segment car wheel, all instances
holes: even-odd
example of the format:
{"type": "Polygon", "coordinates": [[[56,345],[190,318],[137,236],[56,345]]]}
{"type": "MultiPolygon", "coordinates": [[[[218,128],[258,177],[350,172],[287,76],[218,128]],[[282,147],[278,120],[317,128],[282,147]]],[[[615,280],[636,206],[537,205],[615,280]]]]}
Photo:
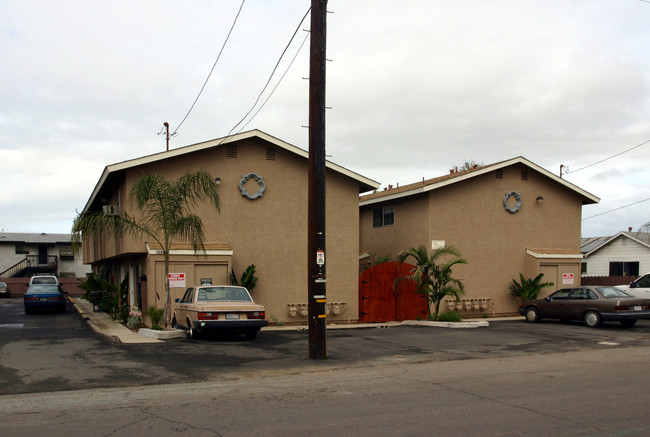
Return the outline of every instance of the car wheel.
{"type": "Polygon", "coordinates": [[[598,312],[594,311],[589,311],[585,313],[584,318],[586,325],[590,327],[598,327],[601,323],[601,316],[598,312]]]}
{"type": "Polygon", "coordinates": [[[635,319],[626,319],[624,320],[620,320],[619,322],[622,326],[626,327],[630,327],[634,325],[638,321],[635,319]]]}
{"type": "Polygon", "coordinates": [[[194,329],[192,324],[190,320],[188,318],[186,321],[187,325],[186,330],[188,338],[193,339],[194,339],[198,338],[198,334],[196,330],[194,329]]]}
{"type": "Polygon", "coordinates": [[[525,316],[527,321],[531,323],[535,323],[539,321],[540,319],[539,313],[537,309],[534,307],[530,307],[526,309],[526,311],[525,316]]]}
{"type": "Polygon", "coordinates": [[[249,340],[253,340],[256,338],[258,331],[256,330],[251,330],[246,332],[246,338],[249,340]]]}

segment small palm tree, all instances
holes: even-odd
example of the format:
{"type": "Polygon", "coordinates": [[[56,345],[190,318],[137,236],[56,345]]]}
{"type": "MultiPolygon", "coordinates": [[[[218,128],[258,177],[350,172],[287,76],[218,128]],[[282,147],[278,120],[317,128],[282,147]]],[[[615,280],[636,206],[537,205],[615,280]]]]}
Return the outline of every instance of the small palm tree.
{"type": "Polygon", "coordinates": [[[552,286],[555,284],[551,282],[539,283],[543,276],[542,272],[533,279],[527,279],[520,273],[520,282],[518,282],[514,279],[512,279],[513,284],[509,288],[512,294],[517,297],[523,302],[530,300],[536,299],[538,294],[543,288],[552,286]]]}
{"type": "Polygon", "coordinates": [[[177,238],[192,244],[196,253],[204,252],[204,242],[205,236],[201,219],[192,212],[191,208],[201,202],[208,201],[219,211],[220,202],[217,185],[209,173],[201,170],[194,172],[189,171],[177,180],[172,182],[157,174],[143,176],[137,179],[130,191],[129,197],[141,214],[139,219],[124,212],[118,215],[109,215],[99,211],[84,211],[75,218],[72,229],[73,243],[79,244],[82,234],[99,235],[107,234],[120,235],[127,232],[137,238],[145,235],[151,238],[161,246],[164,258],[166,299],[164,317],[164,329],[168,330],[171,323],[171,296],[169,284],[169,256],[172,243],[177,238]]]}
{"type": "Polygon", "coordinates": [[[394,288],[402,280],[406,279],[416,282],[416,292],[427,297],[429,318],[438,319],[440,302],[447,296],[453,296],[457,301],[460,295],[464,294],[464,284],[459,280],[452,277],[452,267],[457,264],[467,264],[466,260],[462,259],[456,249],[451,246],[445,246],[432,250],[429,255],[425,246],[421,246],[417,249],[413,248],[400,252],[397,260],[402,263],[409,258],[413,258],[415,266],[408,276],[395,279],[394,288]],[[435,307],[432,314],[431,306],[435,307]],[[454,258],[444,260],[450,256],[454,258]]]}

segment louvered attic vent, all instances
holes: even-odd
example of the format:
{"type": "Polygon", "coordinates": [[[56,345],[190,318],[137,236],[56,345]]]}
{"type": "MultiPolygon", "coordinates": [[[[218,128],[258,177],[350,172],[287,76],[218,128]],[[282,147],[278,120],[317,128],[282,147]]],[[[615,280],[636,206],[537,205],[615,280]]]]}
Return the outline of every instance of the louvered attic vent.
{"type": "Polygon", "coordinates": [[[235,144],[230,144],[228,145],[227,146],[227,157],[230,158],[237,158],[237,145],[235,144]]]}
{"type": "Polygon", "coordinates": [[[273,161],[277,160],[276,159],[276,152],[275,148],[269,147],[267,147],[266,150],[266,160],[273,161]]]}

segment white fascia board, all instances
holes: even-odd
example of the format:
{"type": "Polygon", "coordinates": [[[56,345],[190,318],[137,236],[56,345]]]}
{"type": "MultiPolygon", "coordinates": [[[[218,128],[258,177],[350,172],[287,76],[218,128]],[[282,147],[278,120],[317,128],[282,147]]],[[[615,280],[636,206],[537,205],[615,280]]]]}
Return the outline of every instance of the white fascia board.
{"type": "MultiPolygon", "coordinates": [[[[189,255],[193,256],[200,255],[209,255],[232,256],[234,252],[232,249],[228,250],[216,249],[210,249],[203,251],[196,251],[189,249],[173,249],[169,251],[169,255],[189,255]]],[[[151,248],[148,243],[146,245],[147,251],[149,255],[163,255],[163,251],[161,250],[151,248]]]]}
{"type": "Polygon", "coordinates": [[[538,253],[528,249],[526,251],[528,255],[535,257],[533,258],[542,259],[582,259],[584,255],[580,254],[570,254],[548,253],[538,253]]]}
{"type": "MultiPolygon", "coordinates": [[[[106,166],[102,175],[85,206],[84,211],[91,205],[110,173],[183,155],[189,153],[195,152],[254,137],[257,137],[295,154],[307,159],[309,158],[309,153],[302,149],[256,129],[245,132],[178,148],[106,166]]],[[[361,183],[376,189],[380,187],[380,183],[365,177],[361,175],[329,161],[326,161],[326,167],[342,174],[361,183]]]]}
{"type": "Polygon", "coordinates": [[[592,194],[578,187],[543,168],[522,157],[518,157],[496,164],[485,166],[467,174],[447,179],[443,181],[433,184],[414,188],[414,189],[380,197],[360,202],[360,206],[368,205],[397,199],[434,190],[449,185],[453,184],[482,175],[486,173],[513,165],[519,163],[523,164],[539,172],[545,176],[576,192],[592,201],[594,203],[599,203],[600,199],[592,194]]]}

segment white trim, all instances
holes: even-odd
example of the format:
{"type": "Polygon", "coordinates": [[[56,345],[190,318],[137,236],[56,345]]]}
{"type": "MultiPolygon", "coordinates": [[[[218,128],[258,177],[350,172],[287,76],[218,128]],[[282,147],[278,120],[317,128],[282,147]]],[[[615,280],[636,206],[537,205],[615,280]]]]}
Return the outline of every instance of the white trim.
{"type": "MultiPolygon", "coordinates": [[[[198,252],[199,255],[211,255],[232,256],[234,252],[232,249],[228,250],[218,249],[206,249],[208,250],[198,252]]],[[[189,249],[173,249],[169,251],[169,255],[197,255],[196,251],[189,249]]],[[[163,250],[152,249],[147,242],[146,245],[147,251],[149,255],[163,255],[163,250]]]]}
{"type": "Polygon", "coordinates": [[[516,164],[521,164],[525,165],[560,184],[578,193],[592,203],[599,203],[600,199],[592,194],[557,176],[545,169],[522,157],[518,157],[498,163],[484,166],[468,173],[448,178],[440,182],[428,185],[416,187],[412,189],[392,194],[388,190],[385,195],[370,199],[360,201],[360,206],[368,205],[383,202],[427,192],[463,181],[469,179],[500,169],[516,164]]]}
{"type": "Polygon", "coordinates": [[[541,259],[582,259],[584,255],[580,254],[572,254],[550,253],[538,253],[531,250],[527,248],[526,253],[529,255],[533,256],[534,258],[541,259]]]}
{"type": "MultiPolygon", "coordinates": [[[[256,129],[225,137],[219,138],[162,152],[109,165],[105,167],[103,172],[85,206],[83,211],[87,211],[111,173],[117,172],[142,165],[164,160],[194,152],[209,149],[233,142],[256,137],[260,138],[283,149],[307,159],[309,158],[309,152],[256,129]]],[[[334,163],[326,160],[326,167],[357,181],[362,185],[366,185],[373,189],[377,189],[382,185],[378,182],[363,176],[334,163]]]]}

